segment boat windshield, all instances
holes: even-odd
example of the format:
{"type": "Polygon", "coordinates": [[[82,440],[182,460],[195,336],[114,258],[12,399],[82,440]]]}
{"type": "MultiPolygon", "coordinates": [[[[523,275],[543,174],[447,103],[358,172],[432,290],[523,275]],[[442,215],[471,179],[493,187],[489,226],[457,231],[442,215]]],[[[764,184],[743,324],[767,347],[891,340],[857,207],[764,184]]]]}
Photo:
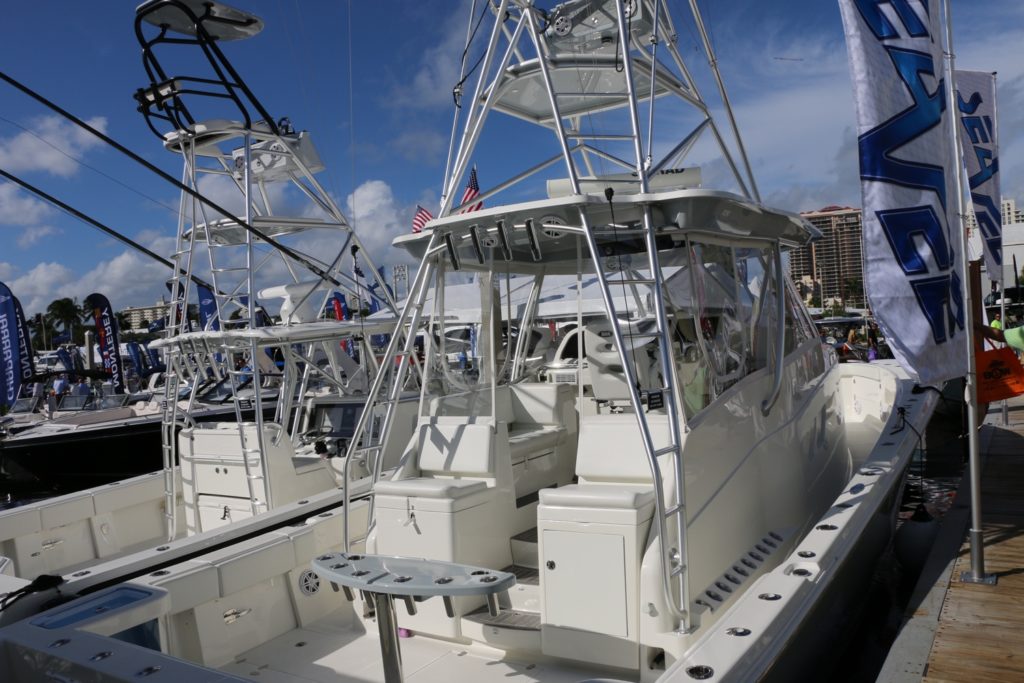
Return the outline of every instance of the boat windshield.
{"type": "MultiPolygon", "coordinates": [[[[225,378],[210,385],[200,389],[197,395],[198,400],[209,403],[223,403],[232,397],[232,388],[230,378],[225,378]]],[[[248,386],[251,382],[251,376],[239,385],[240,389],[248,386]]]]}
{"type": "Polygon", "coordinates": [[[64,395],[61,399],[58,405],[58,410],[63,411],[75,411],[84,410],[92,407],[94,399],[93,395],[64,395]]]}
{"type": "Polygon", "coordinates": [[[16,413],[30,413],[35,411],[41,402],[41,397],[35,395],[34,397],[20,398],[15,401],[9,412],[13,414],[16,413]]]}
{"type": "Polygon", "coordinates": [[[121,407],[127,404],[130,396],[126,394],[114,394],[100,397],[94,401],[91,407],[98,410],[121,407]]]}
{"type": "Polygon", "coordinates": [[[355,403],[322,403],[315,406],[312,423],[314,428],[323,435],[336,438],[350,438],[353,434],[363,408],[363,404],[355,403]]]}

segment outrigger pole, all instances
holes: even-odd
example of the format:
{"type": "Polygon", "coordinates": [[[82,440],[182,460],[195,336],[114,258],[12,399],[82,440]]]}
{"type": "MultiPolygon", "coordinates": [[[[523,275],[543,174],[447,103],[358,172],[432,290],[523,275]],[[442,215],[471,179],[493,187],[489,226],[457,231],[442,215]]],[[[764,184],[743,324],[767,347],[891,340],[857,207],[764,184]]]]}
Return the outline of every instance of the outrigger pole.
{"type": "Polygon", "coordinates": [[[337,287],[343,287],[342,283],[310,260],[252,226],[247,222],[180,181],[147,160],[61,107],[0,70],[0,79],[19,90],[135,161],[184,192],[235,223],[254,236],[278,250],[306,268],[321,279],[337,287]]]}
{"type": "Polygon", "coordinates": [[[173,270],[177,270],[181,274],[190,278],[193,283],[204,288],[214,291],[213,286],[196,276],[192,275],[181,269],[177,269],[172,262],[97,220],[3,169],[0,169],[0,176],[18,185],[65,212],[94,227],[124,244],[138,251],[173,270]]]}

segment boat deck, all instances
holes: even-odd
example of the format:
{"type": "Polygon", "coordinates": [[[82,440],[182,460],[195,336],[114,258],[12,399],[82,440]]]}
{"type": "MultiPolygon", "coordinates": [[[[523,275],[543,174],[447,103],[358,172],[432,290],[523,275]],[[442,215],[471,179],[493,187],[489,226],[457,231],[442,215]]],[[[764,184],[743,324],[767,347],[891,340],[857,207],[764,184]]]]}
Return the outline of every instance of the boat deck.
{"type": "MultiPolygon", "coordinates": [[[[367,683],[384,680],[379,639],[375,631],[366,632],[358,626],[354,629],[348,620],[328,616],[304,628],[294,629],[240,656],[220,670],[248,679],[279,683],[367,683]]],[[[608,676],[608,670],[578,666],[541,657],[517,659],[505,658],[502,652],[478,645],[469,646],[423,637],[411,636],[400,640],[402,662],[405,679],[417,683],[495,680],[529,682],[571,683],[608,676]]]]}
{"type": "Polygon", "coordinates": [[[908,609],[908,618],[878,680],[890,682],[1011,681],[1024,679],[1024,611],[1020,610],[1024,600],[1024,396],[1009,401],[1008,424],[1004,424],[1000,407],[993,405],[982,428],[981,449],[983,453],[982,496],[985,572],[996,575],[996,585],[964,583],[958,578],[971,567],[969,538],[970,516],[968,475],[966,469],[955,507],[945,519],[917,592],[908,609]]]}

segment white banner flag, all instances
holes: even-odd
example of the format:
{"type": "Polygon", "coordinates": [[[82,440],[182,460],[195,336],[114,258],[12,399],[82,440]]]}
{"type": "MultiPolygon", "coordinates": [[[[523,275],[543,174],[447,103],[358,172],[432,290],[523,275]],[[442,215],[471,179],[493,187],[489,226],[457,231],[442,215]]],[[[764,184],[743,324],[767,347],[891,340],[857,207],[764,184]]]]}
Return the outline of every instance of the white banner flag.
{"type": "Polygon", "coordinates": [[[960,220],[956,217],[956,190],[952,136],[943,71],[939,6],[938,0],[839,0],[845,29],[856,105],[863,208],[864,281],[869,304],[898,362],[922,384],[934,384],[966,374],[967,340],[962,285],[960,220]]]}
{"type": "Polygon", "coordinates": [[[991,73],[957,70],[956,75],[958,113],[961,126],[961,140],[975,217],[983,244],[986,269],[990,280],[1002,282],[1002,234],[998,153],[998,137],[996,117],[996,88],[995,75],[991,73]]]}

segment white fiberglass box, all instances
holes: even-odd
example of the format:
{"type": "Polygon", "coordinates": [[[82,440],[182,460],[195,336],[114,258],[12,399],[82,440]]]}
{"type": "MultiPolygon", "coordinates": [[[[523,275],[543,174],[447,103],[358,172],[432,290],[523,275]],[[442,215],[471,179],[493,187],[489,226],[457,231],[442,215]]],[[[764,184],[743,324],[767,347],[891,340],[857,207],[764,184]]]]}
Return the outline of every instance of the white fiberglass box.
{"type": "Polygon", "coordinates": [[[640,565],[653,509],[653,493],[650,487],[618,484],[585,484],[542,490],[538,513],[539,561],[542,591],[542,651],[547,655],[589,661],[612,667],[637,668],[639,660],[639,587],[640,565]]]}

